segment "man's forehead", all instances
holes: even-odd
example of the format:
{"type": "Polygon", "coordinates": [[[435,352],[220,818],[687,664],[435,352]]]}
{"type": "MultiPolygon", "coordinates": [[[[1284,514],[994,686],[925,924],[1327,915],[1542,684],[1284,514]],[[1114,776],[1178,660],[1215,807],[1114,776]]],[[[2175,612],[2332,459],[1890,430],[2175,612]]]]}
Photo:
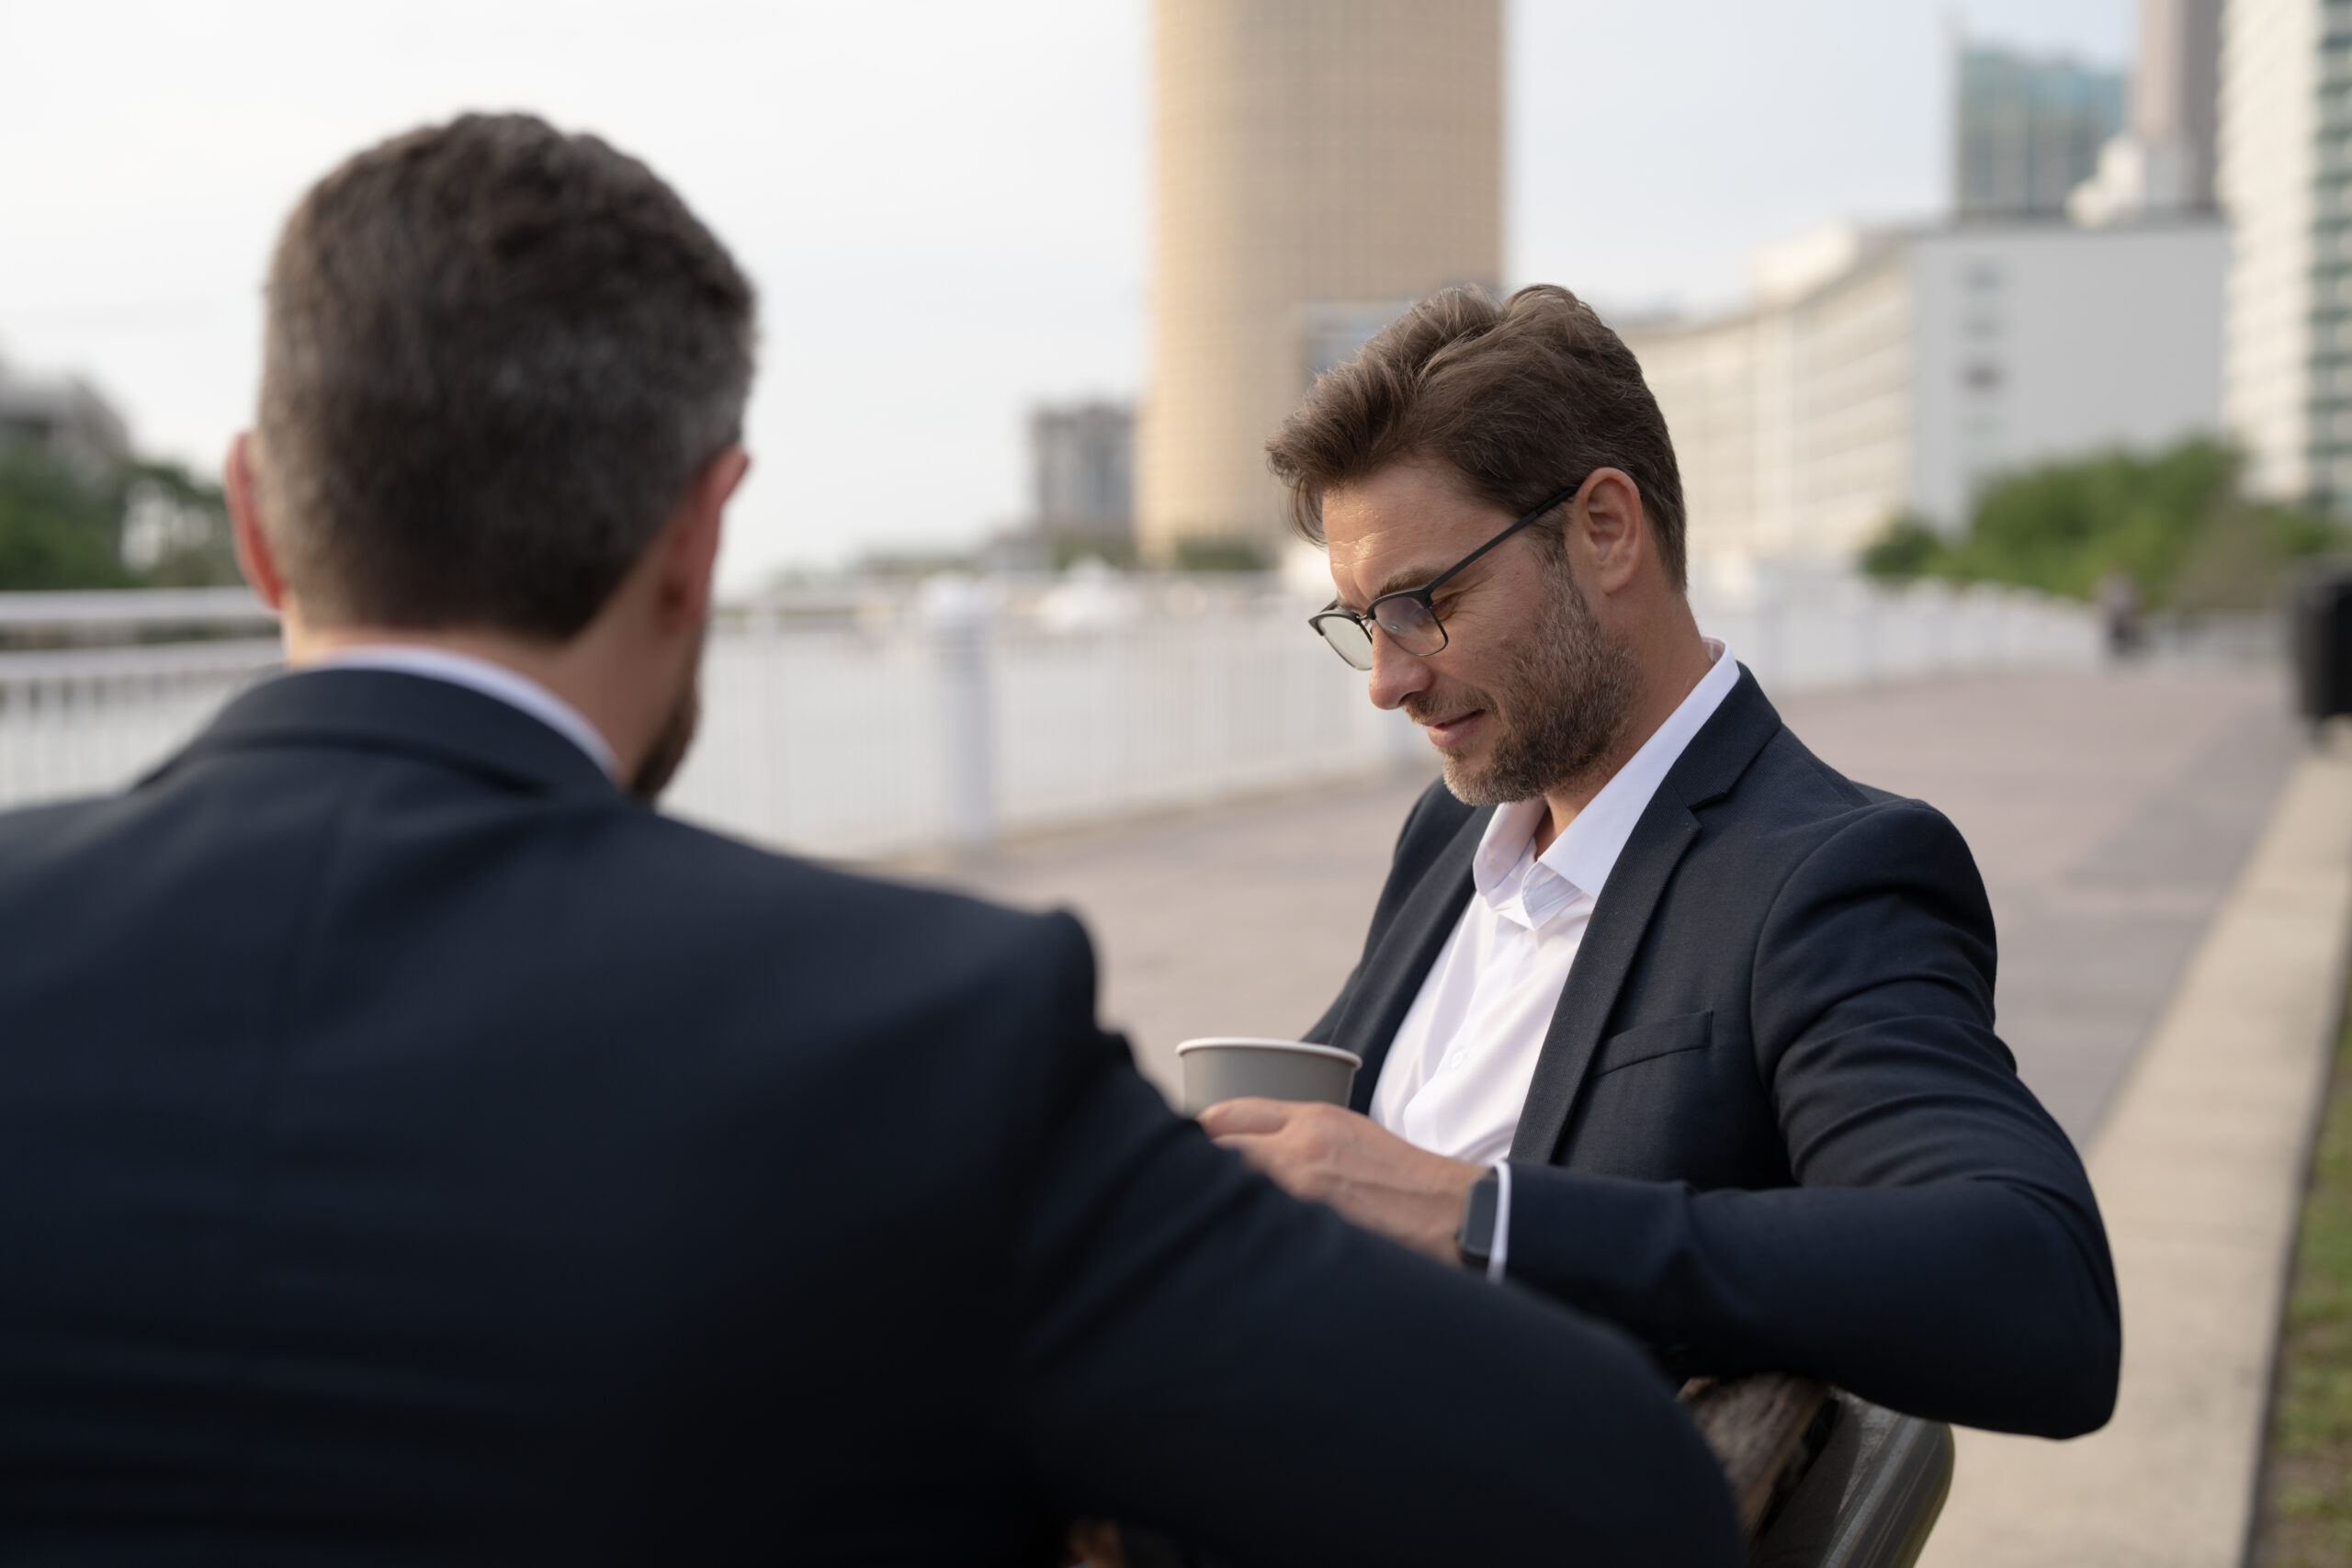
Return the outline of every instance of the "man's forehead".
{"type": "Polygon", "coordinates": [[[1463,552],[1447,555],[1445,547],[1431,536],[1430,530],[1406,525],[1361,535],[1351,541],[1335,536],[1329,545],[1332,578],[1345,598],[1360,597],[1364,604],[1387,592],[1419,586],[1433,578],[1463,552]]]}
{"type": "Polygon", "coordinates": [[[1323,522],[1332,576],[1344,595],[1370,597],[1426,582],[1493,534],[1502,514],[1446,467],[1399,463],[1356,484],[1334,488],[1324,497],[1323,522]]]}

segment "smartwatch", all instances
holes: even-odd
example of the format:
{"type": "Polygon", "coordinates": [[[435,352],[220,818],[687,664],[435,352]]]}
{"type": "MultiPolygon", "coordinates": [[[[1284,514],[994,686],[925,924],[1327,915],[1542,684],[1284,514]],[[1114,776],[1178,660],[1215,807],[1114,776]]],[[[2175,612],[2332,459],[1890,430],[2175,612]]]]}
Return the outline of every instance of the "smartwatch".
{"type": "Polygon", "coordinates": [[[1484,1274],[1493,1251],[1500,1179],[1491,1168],[1474,1183],[1465,1198],[1462,1218],[1454,1235],[1461,1261],[1465,1268],[1484,1274]]]}

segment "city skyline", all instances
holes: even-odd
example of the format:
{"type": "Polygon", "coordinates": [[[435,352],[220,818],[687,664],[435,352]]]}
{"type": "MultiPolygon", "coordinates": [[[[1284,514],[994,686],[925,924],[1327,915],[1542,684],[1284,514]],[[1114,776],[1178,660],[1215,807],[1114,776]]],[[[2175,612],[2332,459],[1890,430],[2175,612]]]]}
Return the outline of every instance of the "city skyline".
{"type": "MultiPolygon", "coordinates": [[[[0,7],[0,48],[53,68],[25,73],[0,111],[10,206],[0,224],[0,354],[30,372],[86,375],[126,412],[143,447],[208,468],[249,407],[257,355],[259,276],[277,220],[308,181],[367,141],[466,107],[527,107],[647,156],[742,255],[764,293],[765,365],[749,430],[759,466],[739,505],[725,574],[741,588],[791,562],[827,566],[870,548],[962,544],[1022,513],[1027,483],[1022,423],[1030,405],[1142,390],[1148,280],[1147,6],[1065,3],[968,10],[935,4],[877,13],[711,5],[666,7],[354,6],[322,15],[277,6],[0,7]]],[[[1766,19],[1724,0],[1668,7],[1521,3],[1509,6],[1505,281],[1562,280],[1604,303],[1706,305],[1736,296],[1750,250],[1828,218],[1924,216],[1944,203],[1945,7],[1833,0],[1766,19]]],[[[1962,8],[1971,34],[2115,64],[2128,54],[2130,0],[2036,5],[1987,0],[1962,8]]]]}

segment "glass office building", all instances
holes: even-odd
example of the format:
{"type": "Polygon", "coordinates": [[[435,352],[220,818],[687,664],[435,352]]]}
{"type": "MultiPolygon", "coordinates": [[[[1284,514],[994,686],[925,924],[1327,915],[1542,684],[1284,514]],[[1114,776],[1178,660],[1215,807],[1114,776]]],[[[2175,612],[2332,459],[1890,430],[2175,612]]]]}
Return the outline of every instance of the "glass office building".
{"type": "Polygon", "coordinates": [[[1996,46],[1963,45],[1958,55],[1954,185],[1956,215],[1962,220],[2063,215],[2069,195],[2097,170],[2101,147],[2123,127],[2126,86],[2120,72],[2089,68],[2065,59],[2037,58],[1996,46]]]}

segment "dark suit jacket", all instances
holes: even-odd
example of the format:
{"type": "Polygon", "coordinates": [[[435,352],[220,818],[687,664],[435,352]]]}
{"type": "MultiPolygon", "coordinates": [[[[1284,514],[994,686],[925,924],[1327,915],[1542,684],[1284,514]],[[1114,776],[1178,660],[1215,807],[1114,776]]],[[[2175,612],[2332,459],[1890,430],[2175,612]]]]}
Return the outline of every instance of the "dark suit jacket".
{"type": "MultiPolygon", "coordinates": [[[[1928,806],[1853,784],[1805,750],[1747,671],[1664,779],[1608,878],[1545,1037],[1513,1146],[1509,1276],[1633,1329],[1677,1373],[1806,1372],[1906,1413],[2056,1438],[2101,1426],[2113,1405],[2120,1358],[2119,1301],[2103,1232],[2083,1167],[2068,1140],[2021,1082],[1993,1026],[1995,933],[1980,876],[1957,830],[1928,806]]],[[[1492,811],[1464,807],[1439,784],[1408,814],[1358,968],[1308,1037],[1362,1055],[1354,1106],[1366,1110],[1393,1037],[1473,892],[1471,861],[1492,811]]]]}
{"type": "Polygon", "coordinates": [[[1719,1475],[1639,1351],[1611,1332],[1409,1256],[1274,1191],[1170,1112],[1094,1021],[1091,959],[1077,923],[837,874],[667,820],[629,801],[552,730],[474,692],[401,674],[329,671],[280,679],[246,694],[162,774],[126,795],[0,817],[0,1559],[11,1562],[1042,1562],[1073,1510],[1167,1526],[1237,1562],[1743,1562],[1719,1475]]]}

